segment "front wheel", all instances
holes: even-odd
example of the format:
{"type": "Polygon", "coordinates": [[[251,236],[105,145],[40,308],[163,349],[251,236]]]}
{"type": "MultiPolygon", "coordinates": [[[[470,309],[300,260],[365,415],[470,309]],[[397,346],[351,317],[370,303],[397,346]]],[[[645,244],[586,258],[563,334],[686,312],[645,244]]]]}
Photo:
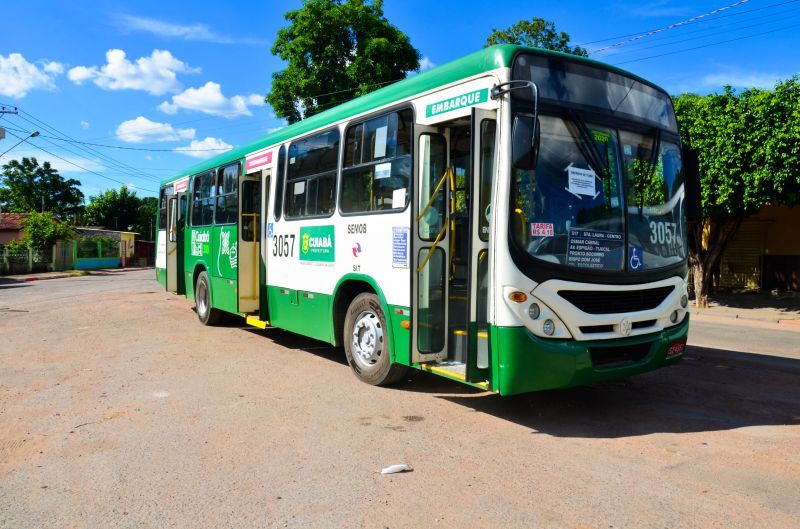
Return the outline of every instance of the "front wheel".
{"type": "Polygon", "coordinates": [[[221,321],[222,315],[221,311],[212,307],[211,305],[210,284],[207,273],[204,271],[199,274],[195,287],[195,292],[196,310],[198,318],[203,325],[211,326],[216,325],[221,321]]]}
{"type": "Polygon", "coordinates": [[[355,297],[349,307],[345,318],[343,338],[345,351],[348,363],[355,374],[360,380],[373,385],[390,385],[400,380],[406,373],[408,367],[391,362],[386,320],[379,299],[375,294],[363,293],[355,297]]]}

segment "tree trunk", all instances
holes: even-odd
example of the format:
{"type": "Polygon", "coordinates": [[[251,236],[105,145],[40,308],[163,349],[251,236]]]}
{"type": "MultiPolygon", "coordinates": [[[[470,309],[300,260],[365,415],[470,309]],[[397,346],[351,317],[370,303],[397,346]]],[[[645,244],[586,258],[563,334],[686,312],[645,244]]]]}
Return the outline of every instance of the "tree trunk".
{"type": "Polygon", "coordinates": [[[729,244],[738,231],[743,219],[737,218],[718,221],[706,219],[691,226],[689,232],[689,264],[693,273],[695,304],[698,308],[708,308],[708,298],[712,285],[712,272],[719,264],[723,255],[729,244]]]}

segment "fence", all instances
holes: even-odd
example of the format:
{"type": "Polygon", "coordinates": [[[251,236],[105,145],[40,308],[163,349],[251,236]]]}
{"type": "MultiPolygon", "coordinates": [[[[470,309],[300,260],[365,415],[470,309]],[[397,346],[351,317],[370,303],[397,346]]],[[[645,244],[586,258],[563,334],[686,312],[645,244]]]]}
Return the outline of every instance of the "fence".
{"type": "Polygon", "coordinates": [[[0,248],[0,275],[5,275],[81,269],[115,268],[120,266],[120,242],[106,237],[85,237],[66,241],[59,241],[53,246],[51,251],[39,252],[29,249],[13,252],[7,247],[0,248]]]}
{"type": "Polygon", "coordinates": [[[89,269],[118,267],[120,264],[120,248],[119,241],[110,238],[102,237],[84,237],[72,241],[73,243],[73,260],[75,269],[89,269]]]}
{"type": "Polygon", "coordinates": [[[50,252],[40,252],[29,249],[18,252],[12,252],[5,246],[2,251],[2,259],[0,262],[0,274],[16,274],[40,272],[54,270],[53,263],[53,256],[47,254],[50,252]]]}

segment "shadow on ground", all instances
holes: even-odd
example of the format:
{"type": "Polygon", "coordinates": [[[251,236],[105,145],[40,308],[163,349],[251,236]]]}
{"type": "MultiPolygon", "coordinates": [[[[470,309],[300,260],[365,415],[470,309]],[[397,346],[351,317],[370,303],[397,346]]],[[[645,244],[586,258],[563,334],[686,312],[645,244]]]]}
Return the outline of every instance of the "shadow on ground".
{"type": "MultiPolygon", "coordinates": [[[[800,424],[800,360],[698,347],[688,347],[684,363],[624,380],[581,387],[502,397],[423,372],[410,370],[407,380],[393,387],[399,399],[407,392],[421,392],[530,428],[532,434],[546,434],[560,437],[613,438],[662,433],[678,433],[728,430],[747,426],[800,424]]],[[[346,366],[344,351],[327,344],[278,329],[263,331],[248,328],[249,332],[261,334],[281,346],[310,353],[346,366]]]]}
{"type": "Polygon", "coordinates": [[[800,293],[796,292],[789,292],[773,294],[767,291],[745,291],[741,292],[720,292],[711,296],[711,305],[717,305],[723,307],[743,309],[769,309],[781,311],[798,316],[800,316],[800,293]]]}

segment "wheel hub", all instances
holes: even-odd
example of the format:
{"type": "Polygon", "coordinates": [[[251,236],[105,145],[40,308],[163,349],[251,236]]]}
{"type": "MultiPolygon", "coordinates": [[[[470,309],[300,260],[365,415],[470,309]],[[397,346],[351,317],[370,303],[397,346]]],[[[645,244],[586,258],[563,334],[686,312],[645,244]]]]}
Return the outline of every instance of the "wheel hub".
{"type": "Polygon", "coordinates": [[[381,324],[379,318],[374,313],[368,312],[362,312],[357,318],[353,328],[352,339],[354,358],[367,367],[376,363],[379,359],[382,353],[383,339],[383,333],[381,324]]]}

